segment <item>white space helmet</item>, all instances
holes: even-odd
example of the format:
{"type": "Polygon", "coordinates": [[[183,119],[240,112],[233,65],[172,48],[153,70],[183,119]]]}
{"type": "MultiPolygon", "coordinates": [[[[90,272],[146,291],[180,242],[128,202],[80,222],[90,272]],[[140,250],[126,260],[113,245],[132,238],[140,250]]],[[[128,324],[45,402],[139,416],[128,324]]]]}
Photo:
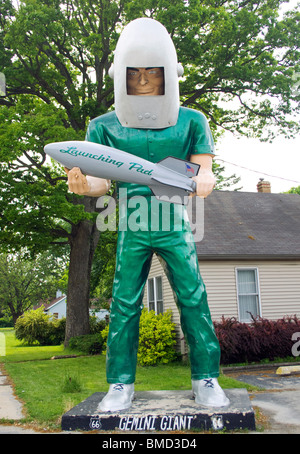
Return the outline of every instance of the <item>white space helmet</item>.
{"type": "Polygon", "coordinates": [[[114,56],[114,63],[109,72],[110,76],[114,79],[115,105],[116,114],[122,126],[132,128],[159,129],[172,126],[177,123],[179,108],[179,88],[178,77],[183,74],[183,67],[178,63],[176,51],[171,38],[166,29],[161,23],[149,18],[141,18],[133,21],[125,27],[118,41],[114,56]],[[158,68],[164,68],[164,94],[152,96],[127,95],[127,68],[158,68]]]}

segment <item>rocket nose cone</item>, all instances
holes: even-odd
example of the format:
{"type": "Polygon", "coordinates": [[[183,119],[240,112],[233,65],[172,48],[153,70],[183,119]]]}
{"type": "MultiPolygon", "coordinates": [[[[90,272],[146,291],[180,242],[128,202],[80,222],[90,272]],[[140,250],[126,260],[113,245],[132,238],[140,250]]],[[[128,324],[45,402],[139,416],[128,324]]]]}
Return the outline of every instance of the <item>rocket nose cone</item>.
{"type": "Polygon", "coordinates": [[[56,150],[52,143],[45,145],[44,148],[44,152],[48,155],[52,157],[54,157],[56,153],[55,152],[56,150]]]}
{"type": "Polygon", "coordinates": [[[44,146],[44,150],[46,154],[47,152],[47,155],[50,150],[51,152],[51,144],[48,144],[44,146]]]}

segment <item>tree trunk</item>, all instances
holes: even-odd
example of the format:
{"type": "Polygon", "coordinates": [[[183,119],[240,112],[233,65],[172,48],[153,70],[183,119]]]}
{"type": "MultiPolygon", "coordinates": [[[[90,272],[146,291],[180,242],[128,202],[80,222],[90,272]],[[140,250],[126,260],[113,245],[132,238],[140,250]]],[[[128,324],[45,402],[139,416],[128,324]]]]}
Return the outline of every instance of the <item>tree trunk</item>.
{"type": "Polygon", "coordinates": [[[21,312],[11,311],[12,318],[13,324],[14,327],[16,323],[18,318],[22,315],[23,315],[23,312],[21,312]]]}
{"type": "MultiPolygon", "coordinates": [[[[85,220],[80,222],[72,228],[72,234],[67,296],[67,312],[66,321],[65,346],[67,346],[71,337],[87,334],[90,332],[89,321],[90,280],[90,276],[93,257],[96,246],[99,239],[99,232],[96,228],[95,222],[85,220]]],[[[89,198],[85,197],[83,202],[88,212],[94,212],[97,198],[89,198]]]]}

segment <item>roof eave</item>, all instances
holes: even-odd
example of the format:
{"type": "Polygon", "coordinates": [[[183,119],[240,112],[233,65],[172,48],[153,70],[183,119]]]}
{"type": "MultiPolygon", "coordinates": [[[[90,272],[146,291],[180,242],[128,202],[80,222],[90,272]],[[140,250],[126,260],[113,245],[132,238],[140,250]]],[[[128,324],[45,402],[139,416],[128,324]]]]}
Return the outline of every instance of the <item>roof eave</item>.
{"type": "Polygon", "coordinates": [[[300,255],[281,254],[275,255],[277,254],[273,254],[267,255],[263,254],[217,254],[219,255],[209,254],[210,255],[198,253],[198,259],[202,261],[220,261],[224,260],[224,261],[228,260],[233,261],[233,260],[240,261],[248,261],[252,260],[263,261],[300,261],[300,255]]]}

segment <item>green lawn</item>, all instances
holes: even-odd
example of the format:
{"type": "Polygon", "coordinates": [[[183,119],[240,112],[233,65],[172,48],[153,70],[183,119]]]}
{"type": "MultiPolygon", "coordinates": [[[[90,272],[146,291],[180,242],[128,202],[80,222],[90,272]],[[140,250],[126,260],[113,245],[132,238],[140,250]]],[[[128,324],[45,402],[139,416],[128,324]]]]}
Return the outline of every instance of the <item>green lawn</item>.
{"type": "MultiPolygon", "coordinates": [[[[107,391],[108,387],[105,376],[105,357],[102,355],[50,360],[51,356],[74,354],[74,351],[66,350],[61,346],[42,347],[38,346],[26,346],[15,339],[14,331],[10,329],[0,329],[0,337],[3,332],[6,338],[6,356],[0,356],[0,368],[2,364],[14,383],[16,395],[23,401],[27,413],[26,422],[34,422],[51,427],[59,427],[62,414],[95,392],[107,391]],[[75,392],[68,392],[70,387],[65,388],[65,383],[69,384],[79,384],[80,389],[75,392]]],[[[135,390],[162,390],[166,389],[179,390],[191,388],[190,367],[177,362],[166,365],[142,367],[138,365],[135,386],[135,390]]],[[[219,384],[225,388],[241,387],[251,389],[250,386],[222,375],[219,379],[219,384]]]]}
{"type": "MultiPolygon", "coordinates": [[[[5,356],[0,356],[0,363],[14,362],[23,361],[35,360],[48,359],[56,355],[61,355],[65,354],[63,345],[57,346],[28,346],[19,341],[15,337],[14,330],[11,328],[0,328],[0,333],[4,334],[6,339],[5,346],[5,356]]],[[[73,354],[73,351],[68,353],[73,354]]]]}

